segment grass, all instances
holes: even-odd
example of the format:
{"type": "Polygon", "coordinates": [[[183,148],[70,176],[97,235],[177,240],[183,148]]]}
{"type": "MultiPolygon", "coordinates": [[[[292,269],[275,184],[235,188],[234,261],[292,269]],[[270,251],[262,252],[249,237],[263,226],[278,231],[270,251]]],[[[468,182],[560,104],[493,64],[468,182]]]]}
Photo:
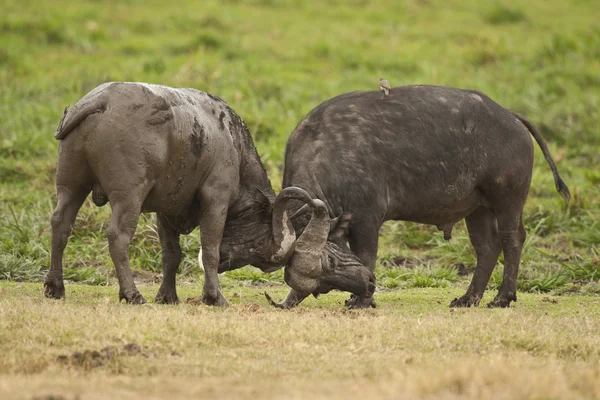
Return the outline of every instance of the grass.
{"type": "MultiPolygon", "coordinates": [[[[541,129],[574,196],[567,211],[553,188],[550,170],[537,150],[531,193],[524,213],[529,237],[523,257],[522,278],[529,280],[521,290],[546,291],[581,282],[569,276],[568,268],[547,255],[563,260],[577,260],[589,273],[591,282],[597,282],[597,253],[600,240],[600,178],[596,169],[600,153],[598,77],[600,37],[591,3],[531,1],[525,10],[518,1],[500,1],[495,3],[420,1],[333,2],[324,8],[318,2],[266,1],[230,2],[224,8],[217,2],[180,2],[165,10],[160,3],[109,2],[100,7],[94,2],[31,2],[6,1],[0,21],[0,212],[0,277],[15,280],[39,280],[49,263],[49,217],[55,204],[54,176],[57,144],[52,135],[64,106],[73,103],[98,84],[108,80],[133,80],[200,88],[225,98],[247,122],[275,187],[281,183],[283,149],[287,137],[301,117],[320,102],[345,91],[375,89],[378,76],[385,76],[394,84],[426,83],[479,89],[506,106],[530,117],[541,129]],[[161,18],[154,17],[159,6],[161,18]]],[[[382,279],[383,287],[464,285],[463,280],[431,277],[461,264],[470,272],[476,261],[463,223],[455,228],[453,241],[445,243],[435,228],[400,222],[388,222],[381,233],[378,275],[385,277],[395,258],[410,260],[398,273],[408,279],[382,279]]],[[[104,232],[110,213],[107,207],[98,210],[88,199],[77,219],[74,232],[64,259],[73,280],[103,284],[114,278],[104,232]]],[[[133,268],[154,273],[161,272],[160,253],[153,216],[142,218],[131,251],[133,268]]],[[[180,272],[188,278],[201,272],[195,261],[199,242],[198,230],[183,239],[184,258],[180,272]]],[[[247,269],[233,273],[234,279],[250,281],[281,280],[281,274],[269,278],[247,269]]]]}
{"type": "MultiPolygon", "coordinates": [[[[309,299],[297,310],[283,311],[269,307],[262,294],[264,289],[281,298],[286,290],[283,286],[241,287],[234,281],[223,285],[232,306],[224,310],[188,304],[176,306],[124,306],[116,303],[117,287],[67,286],[67,301],[43,300],[41,284],[0,283],[0,397],[29,399],[33,396],[62,396],[66,399],[79,398],[186,398],[210,395],[220,398],[349,398],[442,398],[446,399],[513,398],[596,398],[600,393],[600,335],[600,301],[597,297],[575,296],[550,297],[524,293],[514,308],[503,310],[474,309],[450,310],[447,305],[461,290],[424,288],[380,293],[378,309],[366,311],[346,311],[339,305],[346,296],[340,292],[319,300],[309,299]],[[139,345],[141,354],[117,355],[99,363],[73,358],[73,354],[100,350],[108,346],[121,347],[130,343],[139,345]]],[[[179,291],[182,299],[200,294],[199,285],[182,285],[179,291]]],[[[151,298],[159,287],[145,284],[140,290],[151,298]]]]}
{"type": "MultiPolygon", "coordinates": [[[[67,393],[102,391],[108,397],[180,396],[207,392],[225,397],[331,397],[356,396],[377,397],[490,398],[572,398],[598,397],[598,314],[600,234],[600,91],[600,31],[594,2],[548,0],[479,2],[472,0],[336,1],[250,0],[157,2],[4,0],[0,17],[0,282],[0,311],[0,393],[43,394],[46,388],[67,393]],[[540,151],[536,149],[531,191],[523,216],[528,234],[519,275],[519,301],[513,310],[446,310],[447,303],[466,289],[476,260],[463,222],[456,225],[450,243],[433,227],[402,222],[387,222],[381,231],[378,266],[378,309],[359,314],[340,310],[345,295],[333,294],[310,300],[298,312],[282,313],[266,309],[260,293],[266,285],[282,298],[282,273],[263,274],[248,266],[220,277],[233,307],[224,311],[192,306],[131,308],[116,305],[115,277],[104,233],[110,214],[109,207],[96,208],[89,198],[80,211],[65,256],[68,302],[49,302],[42,299],[39,283],[49,266],[50,216],[56,203],[54,183],[58,144],[52,137],[65,105],[74,103],[95,86],[108,80],[143,81],[204,90],[222,97],[246,120],[276,191],[281,185],[283,148],[290,132],[304,115],[321,102],[343,92],[376,89],[380,75],[395,85],[421,83],[478,89],[505,106],[529,117],[540,129],[574,198],[567,209],[555,191],[551,173],[540,151]],[[130,341],[138,342],[154,356],[119,358],[91,371],[57,364],[56,356],[83,349],[95,350],[130,341]],[[559,304],[541,302],[547,296],[560,296],[559,304]]],[[[143,293],[152,299],[162,266],[154,216],[142,217],[129,254],[143,293]]],[[[184,257],[179,271],[183,294],[198,295],[203,276],[196,261],[200,236],[197,230],[181,239],[184,257]]],[[[495,291],[502,280],[501,259],[488,286],[495,291]]]]}

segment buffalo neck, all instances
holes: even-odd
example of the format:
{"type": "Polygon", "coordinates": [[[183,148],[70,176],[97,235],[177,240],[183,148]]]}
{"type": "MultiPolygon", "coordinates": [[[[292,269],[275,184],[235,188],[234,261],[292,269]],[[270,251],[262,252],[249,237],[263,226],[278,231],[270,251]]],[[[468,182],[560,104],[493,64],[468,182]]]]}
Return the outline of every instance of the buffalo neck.
{"type": "Polygon", "coordinates": [[[232,132],[232,136],[237,135],[234,139],[238,147],[238,152],[240,159],[240,168],[239,173],[240,179],[239,192],[237,198],[232,204],[232,208],[237,211],[242,211],[250,207],[255,200],[258,192],[268,199],[271,205],[276,197],[267,175],[265,168],[261,162],[260,157],[247,127],[241,118],[237,117],[239,122],[237,128],[232,132]]]}

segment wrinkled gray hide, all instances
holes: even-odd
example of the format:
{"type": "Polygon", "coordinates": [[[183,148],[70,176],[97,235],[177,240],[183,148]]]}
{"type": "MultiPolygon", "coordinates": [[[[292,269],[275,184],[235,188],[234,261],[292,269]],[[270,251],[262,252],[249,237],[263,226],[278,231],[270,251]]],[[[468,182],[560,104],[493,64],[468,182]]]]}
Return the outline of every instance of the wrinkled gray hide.
{"type": "MultiPolygon", "coordinates": [[[[158,229],[162,250],[163,282],[156,297],[157,302],[176,303],[175,275],[181,260],[179,237],[200,226],[205,280],[202,299],[206,304],[223,306],[227,303],[220,290],[218,273],[251,264],[265,271],[272,271],[288,263],[294,251],[296,237],[287,212],[289,200],[296,199],[314,209],[315,205],[305,191],[297,188],[288,188],[275,196],[246,126],[239,116],[219,98],[193,89],[179,89],[140,83],[107,83],[98,87],[81,99],[70,111],[66,110],[55,135],[60,142],[56,181],[58,204],[52,218],[52,238],[51,267],[45,281],[45,296],[55,298],[65,297],[62,268],[63,252],[78,210],[91,191],[95,205],[101,206],[110,201],[112,215],[107,232],[110,253],[115,266],[120,288],[119,297],[131,303],[141,303],[145,301],[135,286],[129,264],[128,248],[141,212],[156,212],[158,229]]],[[[369,296],[374,288],[370,272],[366,270],[367,280],[360,288],[353,282],[353,294],[369,296]]],[[[323,249],[327,239],[327,232],[313,241],[323,249]]],[[[291,282],[303,290],[304,281],[300,272],[300,278],[291,282]]],[[[308,275],[308,281],[321,278],[308,275]]],[[[343,281],[338,287],[344,289],[343,281]]]]}

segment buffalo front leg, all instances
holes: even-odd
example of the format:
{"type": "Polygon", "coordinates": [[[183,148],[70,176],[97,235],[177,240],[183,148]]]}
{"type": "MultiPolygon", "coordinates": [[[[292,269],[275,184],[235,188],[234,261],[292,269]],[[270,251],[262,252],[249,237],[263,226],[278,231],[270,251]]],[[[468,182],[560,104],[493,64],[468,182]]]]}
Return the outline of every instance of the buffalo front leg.
{"type": "Polygon", "coordinates": [[[107,232],[110,254],[114,264],[119,284],[119,301],[125,299],[127,303],[136,304],[142,304],[146,301],[136,288],[130,266],[128,252],[130,242],[134,234],[136,229],[141,207],[137,204],[130,202],[125,202],[111,201],[112,207],[112,217],[107,232]]]}
{"type": "Polygon", "coordinates": [[[526,232],[524,228],[521,215],[508,214],[498,216],[498,220],[499,234],[502,245],[502,250],[504,254],[504,269],[503,280],[498,293],[494,300],[488,304],[488,307],[509,307],[511,301],[517,301],[517,278],[522,248],[526,238],[526,232]]]}
{"type": "Polygon", "coordinates": [[[162,252],[162,258],[163,278],[161,286],[155,298],[155,303],[170,304],[175,304],[179,303],[178,297],[176,291],[176,273],[181,261],[182,256],[178,233],[170,226],[164,215],[157,214],[157,223],[158,231],[162,252]]]}
{"type": "Polygon", "coordinates": [[[477,256],[477,263],[473,278],[468,289],[462,297],[456,298],[450,303],[450,307],[464,307],[477,306],[481,300],[499,256],[502,249],[502,245],[500,240],[495,216],[491,210],[486,208],[480,208],[465,218],[470,239],[477,256]]]}
{"type": "Polygon", "coordinates": [[[64,186],[57,186],[57,193],[58,201],[57,206],[51,218],[52,235],[51,244],[51,252],[50,269],[45,279],[44,286],[44,295],[49,298],[61,299],[65,297],[65,291],[63,279],[62,261],[65,248],[75,220],[78,212],[85,199],[89,193],[89,190],[78,188],[75,189],[64,186]]]}
{"type": "MultiPolygon", "coordinates": [[[[373,272],[375,268],[377,256],[379,225],[374,222],[363,222],[359,220],[355,220],[351,225],[349,237],[349,244],[351,249],[369,271],[373,272]]],[[[345,302],[345,306],[349,308],[367,308],[371,307],[375,308],[376,304],[373,296],[369,297],[362,297],[352,294],[350,298],[345,302]]]]}
{"type": "Polygon", "coordinates": [[[201,212],[200,221],[201,244],[202,254],[202,262],[204,267],[205,279],[202,296],[202,300],[206,305],[221,306],[229,306],[220,289],[220,285],[218,277],[218,270],[220,259],[220,247],[227,215],[228,203],[228,199],[215,196],[220,190],[210,190],[210,187],[204,189],[199,196],[203,208],[201,212]]]}

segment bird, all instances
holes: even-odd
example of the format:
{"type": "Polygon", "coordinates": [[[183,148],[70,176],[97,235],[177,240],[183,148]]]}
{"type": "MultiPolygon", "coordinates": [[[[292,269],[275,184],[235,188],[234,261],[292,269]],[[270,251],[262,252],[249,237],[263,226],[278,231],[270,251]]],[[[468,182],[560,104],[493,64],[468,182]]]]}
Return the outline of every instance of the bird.
{"type": "Polygon", "coordinates": [[[391,88],[388,81],[382,78],[380,78],[379,85],[380,89],[383,93],[382,99],[386,96],[388,96],[391,88]]]}

